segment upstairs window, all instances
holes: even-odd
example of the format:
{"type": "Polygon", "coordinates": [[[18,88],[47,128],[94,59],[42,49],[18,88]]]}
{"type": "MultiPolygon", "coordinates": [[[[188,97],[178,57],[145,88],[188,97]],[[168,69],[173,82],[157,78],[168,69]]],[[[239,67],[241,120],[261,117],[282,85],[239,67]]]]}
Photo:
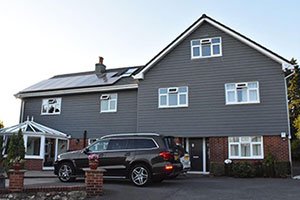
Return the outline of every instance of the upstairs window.
{"type": "Polygon", "coordinates": [[[257,82],[246,82],[242,83],[231,83],[225,84],[226,98],[226,104],[237,104],[254,103],[258,103],[260,102],[259,93],[259,83],[257,82]]]}
{"type": "Polygon", "coordinates": [[[232,159],[236,158],[239,159],[263,159],[263,140],[262,136],[255,136],[253,137],[230,137],[228,138],[229,152],[229,158],[232,159]]]}
{"type": "Polygon", "coordinates": [[[209,57],[222,56],[222,46],[221,37],[216,37],[212,38],[209,38],[192,40],[191,43],[191,55],[192,59],[195,58],[204,58],[209,57]]]}
{"type": "Polygon", "coordinates": [[[184,86],[185,87],[178,87],[164,88],[160,88],[159,91],[159,108],[178,107],[187,107],[188,105],[188,87],[184,86]]]}
{"type": "Polygon", "coordinates": [[[103,96],[102,94],[100,98],[101,104],[101,113],[108,112],[116,112],[117,110],[117,94],[103,94],[103,96]]]}
{"type": "Polygon", "coordinates": [[[61,98],[51,98],[47,99],[43,99],[42,102],[42,107],[41,114],[44,115],[53,115],[60,114],[61,110],[61,98]]]}

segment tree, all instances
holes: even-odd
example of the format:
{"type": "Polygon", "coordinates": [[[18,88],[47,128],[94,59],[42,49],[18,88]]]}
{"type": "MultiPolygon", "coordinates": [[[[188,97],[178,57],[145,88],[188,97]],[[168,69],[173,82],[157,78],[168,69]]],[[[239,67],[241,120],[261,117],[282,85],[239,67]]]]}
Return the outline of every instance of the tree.
{"type": "Polygon", "coordinates": [[[3,128],[4,128],[3,120],[2,122],[0,119],[0,129],[3,128]]]}
{"type": "Polygon", "coordinates": [[[6,163],[9,168],[10,166],[10,162],[15,159],[24,159],[25,155],[25,149],[23,135],[21,129],[20,129],[17,135],[15,134],[13,134],[10,138],[10,140],[8,148],[7,161],[6,163]]]}
{"type": "MultiPolygon", "coordinates": [[[[292,138],[295,139],[297,134],[298,135],[300,136],[300,120],[298,123],[297,119],[300,114],[300,72],[299,67],[297,64],[297,60],[293,58],[292,57],[291,62],[295,67],[294,68],[294,74],[286,81],[288,81],[287,86],[288,84],[288,97],[289,103],[288,107],[289,107],[290,118],[291,128],[292,138]],[[297,133],[297,127],[295,126],[299,125],[299,133],[297,133]]],[[[287,70],[286,73],[287,76],[287,73],[291,72],[291,70],[287,70]]]]}

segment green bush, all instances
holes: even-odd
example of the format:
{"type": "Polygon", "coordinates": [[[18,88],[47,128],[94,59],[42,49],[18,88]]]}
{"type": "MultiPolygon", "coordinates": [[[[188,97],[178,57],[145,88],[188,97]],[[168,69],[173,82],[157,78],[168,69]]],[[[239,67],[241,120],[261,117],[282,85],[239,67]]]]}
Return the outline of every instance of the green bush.
{"type": "Polygon", "coordinates": [[[274,167],[276,160],[275,156],[269,152],[268,152],[263,162],[263,166],[264,176],[267,177],[275,177],[275,169],[274,167]]]}
{"type": "Polygon", "coordinates": [[[225,172],[224,163],[215,162],[211,162],[210,165],[210,171],[212,175],[217,176],[224,176],[225,174],[225,172]]]}
{"type": "Polygon", "coordinates": [[[7,157],[5,161],[6,168],[9,169],[11,166],[11,161],[16,159],[17,158],[23,160],[25,156],[25,149],[23,135],[21,130],[19,130],[18,135],[14,134],[10,137],[10,141],[9,143],[7,157]]]}
{"type": "Polygon", "coordinates": [[[294,161],[300,161],[300,140],[298,139],[296,139],[292,141],[291,145],[292,157],[294,161]]]}
{"type": "Polygon", "coordinates": [[[257,161],[253,163],[253,166],[255,170],[255,177],[263,177],[264,174],[263,163],[259,161],[257,161]]]}
{"type": "Polygon", "coordinates": [[[286,178],[287,176],[291,174],[291,172],[290,163],[287,161],[283,162],[275,162],[274,164],[274,168],[276,177],[286,178]]]}
{"type": "Polygon", "coordinates": [[[235,177],[244,178],[255,177],[256,173],[255,166],[247,162],[237,162],[232,164],[232,175],[235,177]]]}

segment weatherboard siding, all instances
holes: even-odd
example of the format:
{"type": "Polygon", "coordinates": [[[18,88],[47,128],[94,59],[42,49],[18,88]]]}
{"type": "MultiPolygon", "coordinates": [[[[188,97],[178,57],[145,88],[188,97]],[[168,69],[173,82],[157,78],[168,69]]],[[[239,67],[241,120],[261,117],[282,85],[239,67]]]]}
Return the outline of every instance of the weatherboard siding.
{"type": "Polygon", "coordinates": [[[59,96],[56,97],[62,97],[61,114],[57,115],[41,115],[42,98],[27,98],[23,99],[25,104],[24,109],[24,114],[23,118],[25,121],[27,116],[33,116],[35,121],[42,124],[60,131],[70,135],[74,138],[83,138],[83,133],[86,129],[89,138],[98,137],[111,133],[126,132],[136,132],[137,112],[137,90],[127,90],[125,91],[108,92],[111,93],[117,93],[118,97],[117,112],[107,113],[100,113],[100,97],[102,93],[94,93],[59,96]]]}
{"type": "Polygon", "coordinates": [[[281,65],[209,24],[205,23],[185,39],[176,47],[151,68],[145,75],[144,80],[139,81],[138,98],[138,131],[145,132],[155,132],[174,135],[199,137],[206,136],[254,135],[278,135],[282,132],[288,132],[288,127],[285,88],[284,83],[284,76],[281,69],[281,65]],[[247,82],[250,81],[259,81],[260,104],[230,105],[225,105],[225,92],[224,83],[247,82]],[[178,86],[188,86],[189,90],[189,106],[186,108],[158,108],[158,88],[165,87],[175,87],[178,86]],[[223,56],[211,58],[191,59],[190,42],[193,39],[212,37],[217,37],[222,36],[222,50],[223,56]]]}

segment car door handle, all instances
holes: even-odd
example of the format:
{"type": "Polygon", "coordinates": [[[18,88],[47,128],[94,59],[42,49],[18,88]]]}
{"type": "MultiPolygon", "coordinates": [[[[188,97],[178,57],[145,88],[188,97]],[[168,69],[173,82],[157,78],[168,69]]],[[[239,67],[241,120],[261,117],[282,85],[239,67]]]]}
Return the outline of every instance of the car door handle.
{"type": "Polygon", "coordinates": [[[126,156],[130,156],[131,153],[129,152],[127,152],[123,155],[126,156]]]}
{"type": "Polygon", "coordinates": [[[194,159],[198,159],[200,157],[198,156],[193,156],[194,159]]]}
{"type": "Polygon", "coordinates": [[[104,155],[104,153],[99,153],[99,155],[98,153],[99,157],[103,157],[104,155]]]}

